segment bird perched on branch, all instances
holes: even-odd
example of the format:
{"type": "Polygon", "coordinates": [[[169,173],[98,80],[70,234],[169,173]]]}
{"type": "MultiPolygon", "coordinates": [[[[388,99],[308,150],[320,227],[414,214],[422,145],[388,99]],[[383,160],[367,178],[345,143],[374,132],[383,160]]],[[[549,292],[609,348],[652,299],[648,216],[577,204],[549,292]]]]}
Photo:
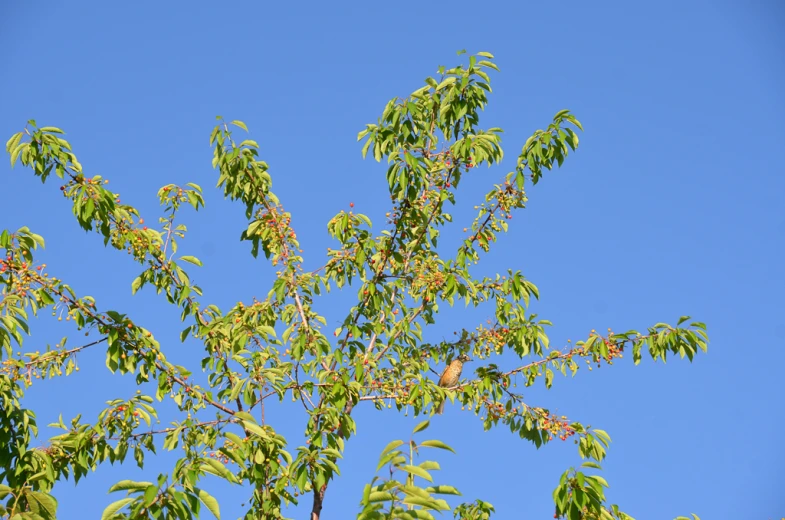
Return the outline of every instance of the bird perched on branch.
{"type": "MultiPolygon", "coordinates": [[[[465,354],[458,355],[458,357],[451,361],[442,374],[438,382],[439,387],[450,388],[457,385],[461,376],[463,365],[466,362],[473,361],[465,354]]],[[[437,414],[442,414],[445,406],[446,399],[441,402],[437,410],[437,414]]]]}

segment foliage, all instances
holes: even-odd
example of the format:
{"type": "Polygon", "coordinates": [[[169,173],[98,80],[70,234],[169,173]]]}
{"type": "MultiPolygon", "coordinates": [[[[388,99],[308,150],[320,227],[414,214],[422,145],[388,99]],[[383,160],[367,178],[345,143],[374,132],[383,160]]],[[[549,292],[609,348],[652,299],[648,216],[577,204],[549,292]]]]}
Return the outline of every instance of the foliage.
{"type": "MultiPolygon", "coordinates": [[[[407,443],[401,440],[392,441],[381,453],[377,471],[388,465],[390,478],[384,479],[376,477],[365,488],[361,504],[363,508],[357,520],[367,520],[397,518],[410,520],[425,519],[433,520],[434,516],[428,511],[449,511],[452,507],[444,500],[433,495],[461,495],[455,487],[447,485],[432,485],[424,488],[417,485],[419,479],[434,483],[430,472],[441,468],[437,462],[430,459],[415,465],[415,457],[421,448],[436,448],[455,452],[452,448],[438,440],[427,440],[416,443],[413,438],[407,443]],[[405,475],[404,483],[395,479],[396,473],[405,475]],[[408,453],[397,449],[408,444],[408,453]],[[378,481],[382,482],[374,485],[378,481]]],[[[478,500],[476,504],[461,504],[455,508],[456,518],[479,520],[485,518],[494,510],[492,505],[478,500]]],[[[429,420],[420,423],[413,431],[413,435],[429,427],[429,420]]]]}
{"type": "MultiPolygon", "coordinates": [[[[107,506],[102,518],[194,518],[204,508],[220,519],[219,502],[206,491],[213,476],[249,488],[247,518],[281,518],[287,506],[309,495],[314,519],[319,519],[330,481],[339,475],[345,444],[358,430],[351,411],[360,404],[429,416],[444,399],[476,414],[487,429],[502,424],[538,448],[556,439],[575,439],[585,466],[598,469],[610,440],[607,434],[525,402],[514,386],[531,386],[541,379],[550,388],[557,372],[575,375],[582,364],[612,364],[627,351],[637,365],[646,351],[655,360],[675,354],[692,359],[708,342],[704,324],[682,316],[675,327],[659,322],[645,331],[595,333],[567,348],[552,348],[545,329],[551,324],[527,309],[539,291],[519,270],[481,279],[470,272],[510,224],[514,211],[525,207],[527,180],[535,184],[577,148],[580,123],[568,110],[559,111],[547,127],[534,133],[523,146],[514,169],[488,191],[457,250],[438,249],[441,229],[454,220],[448,211],[464,175],[480,165],[492,165],[502,160],[501,128],[480,129],[479,116],[491,92],[489,72],[498,70],[491,54],[480,52],[458,67],[444,68],[408,97],[389,100],[379,120],[359,133],[363,153],[385,162],[391,205],[383,231],[374,234],[369,217],[343,210],[328,222],[328,232],[338,242],[321,268],[307,272],[290,215],[272,191],[272,177],[255,141],[235,138],[237,128],[247,132],[244,122],[219,120],[210,137],[219,190],[243,206],[249,223],[240,238],[279,269],[267,297],[224,309],[208,303],[183,266],[203,264],[198,258],[176,255],[188,229],[177,221],[182,208],[203,209],[202,188],[196,184],[166,185],[157,192],[163,210],[157,226],[147,226],[135,208],[122,202],[101,176],[87,176],[60,129],[30,123],[6,143],[12,165],[20,162],[44,182],[53,173],[64,182],[60,188],[81,228],[100,235],[106,245],[126,253],[143,268],[131,285],[133,293],[149,286],[180,309],[183,341],[192,336],[205,346],[200,368],[208,374],[206,387],[194,382],[188,368],[172,364],[152,332],[126,314],[116,312],[72,288],[34,260],[45,240],[26,228],[1,233],[0,349],[3,358],[0,388],[0,516],[16,519],[47,519],[56,517],[55,483],[73,476],[76,483],[107,462],[123,463],[131,453],[139,468],[159,449],[183,451],[170,473],[151,482],[119,481],[109,489],[127,495],[107,506]],[[30,445],[37,432],[35,413],[23,407],[24,391],[39,380],[73,374],[79,354],[89,348],[104,348],[109,371],[134,375],[141,390],[129,398],[110,400],[94,422],[78,417],[51,425],[63,430],[40,449],[30,445]],[[66,318],[79,331],[100,334],[98,340],[68,349],[65,340],[43,352],[22,349],[31,317],[44,310],[66,318]],[[424,342],[424,328],[435,324],[440,309],[459,303],[490,307],[495,321],[458,331],[453,341],[424,342]],[[287,440],[263,419],[266,400],[296,400],[308,415],[302,444],[287,440]],[[325,292],[352,286],[358,297],[337,329],[329,332],[314,302],[325,292]],[[469,354],[479,367],[456,387],[440,388],[432,374],[460,354],[469,354]],[[171,399],[182,414],[166,428],[156,430],[150,420],[158,418],[155,402],[171,399]],[[504,368],[493,361],[505,352],[512,352],[522,363],[504,368]],[[141,393],[152,385],[153,396],[141,393]]],[[[431,518],[429,511],[453,511],[458,518],[488,519],[494,508],[482,500],[454,506],[439,496],[459,493],[446,485],[419,486],[439,464],[414,461],[421,448],[452,449],[439,440],[411,441],[406,452],[396,440],[382,454],[379,467],[391,467],[390,478],[365,487],[359,518],[431,518]]],[[[603,478],[569,469],[554,492],[557,518],[630,518],[605,501],[603,478]]]]}

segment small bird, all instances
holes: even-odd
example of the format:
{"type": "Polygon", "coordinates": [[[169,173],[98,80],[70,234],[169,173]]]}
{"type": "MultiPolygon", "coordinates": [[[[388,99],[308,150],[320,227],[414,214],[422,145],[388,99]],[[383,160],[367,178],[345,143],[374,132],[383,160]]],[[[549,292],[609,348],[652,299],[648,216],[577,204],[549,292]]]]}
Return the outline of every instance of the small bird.
{"type": "MultiPolygon", "coordinates": [[[[446,367],[439,380],[438,385],[444,388],[450,388],[457,385],[461,376],[463,365],[466,362],[473,361],[465,354],[461,354],[446,367]]],[[[437,410],[437,414],[442,414],[445,406],[446,399],[441,402],[437,410]]]]}

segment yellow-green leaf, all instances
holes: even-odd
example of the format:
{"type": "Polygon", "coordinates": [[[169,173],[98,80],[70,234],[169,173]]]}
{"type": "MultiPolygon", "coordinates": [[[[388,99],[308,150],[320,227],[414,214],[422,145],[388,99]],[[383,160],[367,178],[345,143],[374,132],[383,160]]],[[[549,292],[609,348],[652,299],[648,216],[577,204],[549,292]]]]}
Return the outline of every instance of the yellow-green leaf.
{"type": "Polygon", "coordinates": [[[412,432],[413,434],[424,430],[428,428],[430,422],[429,420],[425,420],[417,425],[412,432]]]}
{"type": "Polygon", "coordinates": [[[129,480],[123,480],[118,482],[111,486],[108,492],[114,492],[122,490],[136,490],[145,489],[153,483],[149,482],[141,482],[129,480]]]}
{"type": "Polygon", "coordinates": [[[404,465],[400,467],[404,471],[413,475],[421,477],[430,482],[433,482],[431,475],[425,470],[419,467],[410,465],[404,465]]]}
{"type": "Polygon", "coordinates": [[[125,498],[114,502],[105,508],[102,514],[101,520],[108,520],[120,510],[124,507],[129,504],[135,500],[134,498],[125,498]]]}
{"type": "Polygon", "coordinates": [[[432,447],[447,450],[456,453],[455,450],[445,443],[439,440],[427,440],[420,443],[419,442],[419,446],[423,447],[432,447]]]}
{"type": "Polygon", "coordinates": [[[196,488],[195,491],[196,491],[201,501],[216,518],[220,520],[220,509],[217,500],[204,490],[196,488]]]}
{"type": "Polygon", "coordinates": [[[197,258],[193,256],[181,256],[180,259],[187,262],[194,264],[201,267],[202,266],[202,262],[197,258]]]}
{"type": "Polygon", "coordinates": [[[404,444],[405,443],[401,440],[397,440],[390,442],[384,449],[381,454],[381,456],[383,456],[390,451],[404,444]]]}

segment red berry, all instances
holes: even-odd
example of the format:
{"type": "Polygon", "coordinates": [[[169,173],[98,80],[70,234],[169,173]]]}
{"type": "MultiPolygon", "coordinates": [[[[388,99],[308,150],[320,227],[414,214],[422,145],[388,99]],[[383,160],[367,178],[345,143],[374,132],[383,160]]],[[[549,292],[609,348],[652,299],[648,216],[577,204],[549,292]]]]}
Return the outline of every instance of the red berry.
{"type": "Polygon", "coordinates": [[[352,209],[354,207],[354,203],[353,202],[349,202],[351,203],[349,204],[352,209]]]}

